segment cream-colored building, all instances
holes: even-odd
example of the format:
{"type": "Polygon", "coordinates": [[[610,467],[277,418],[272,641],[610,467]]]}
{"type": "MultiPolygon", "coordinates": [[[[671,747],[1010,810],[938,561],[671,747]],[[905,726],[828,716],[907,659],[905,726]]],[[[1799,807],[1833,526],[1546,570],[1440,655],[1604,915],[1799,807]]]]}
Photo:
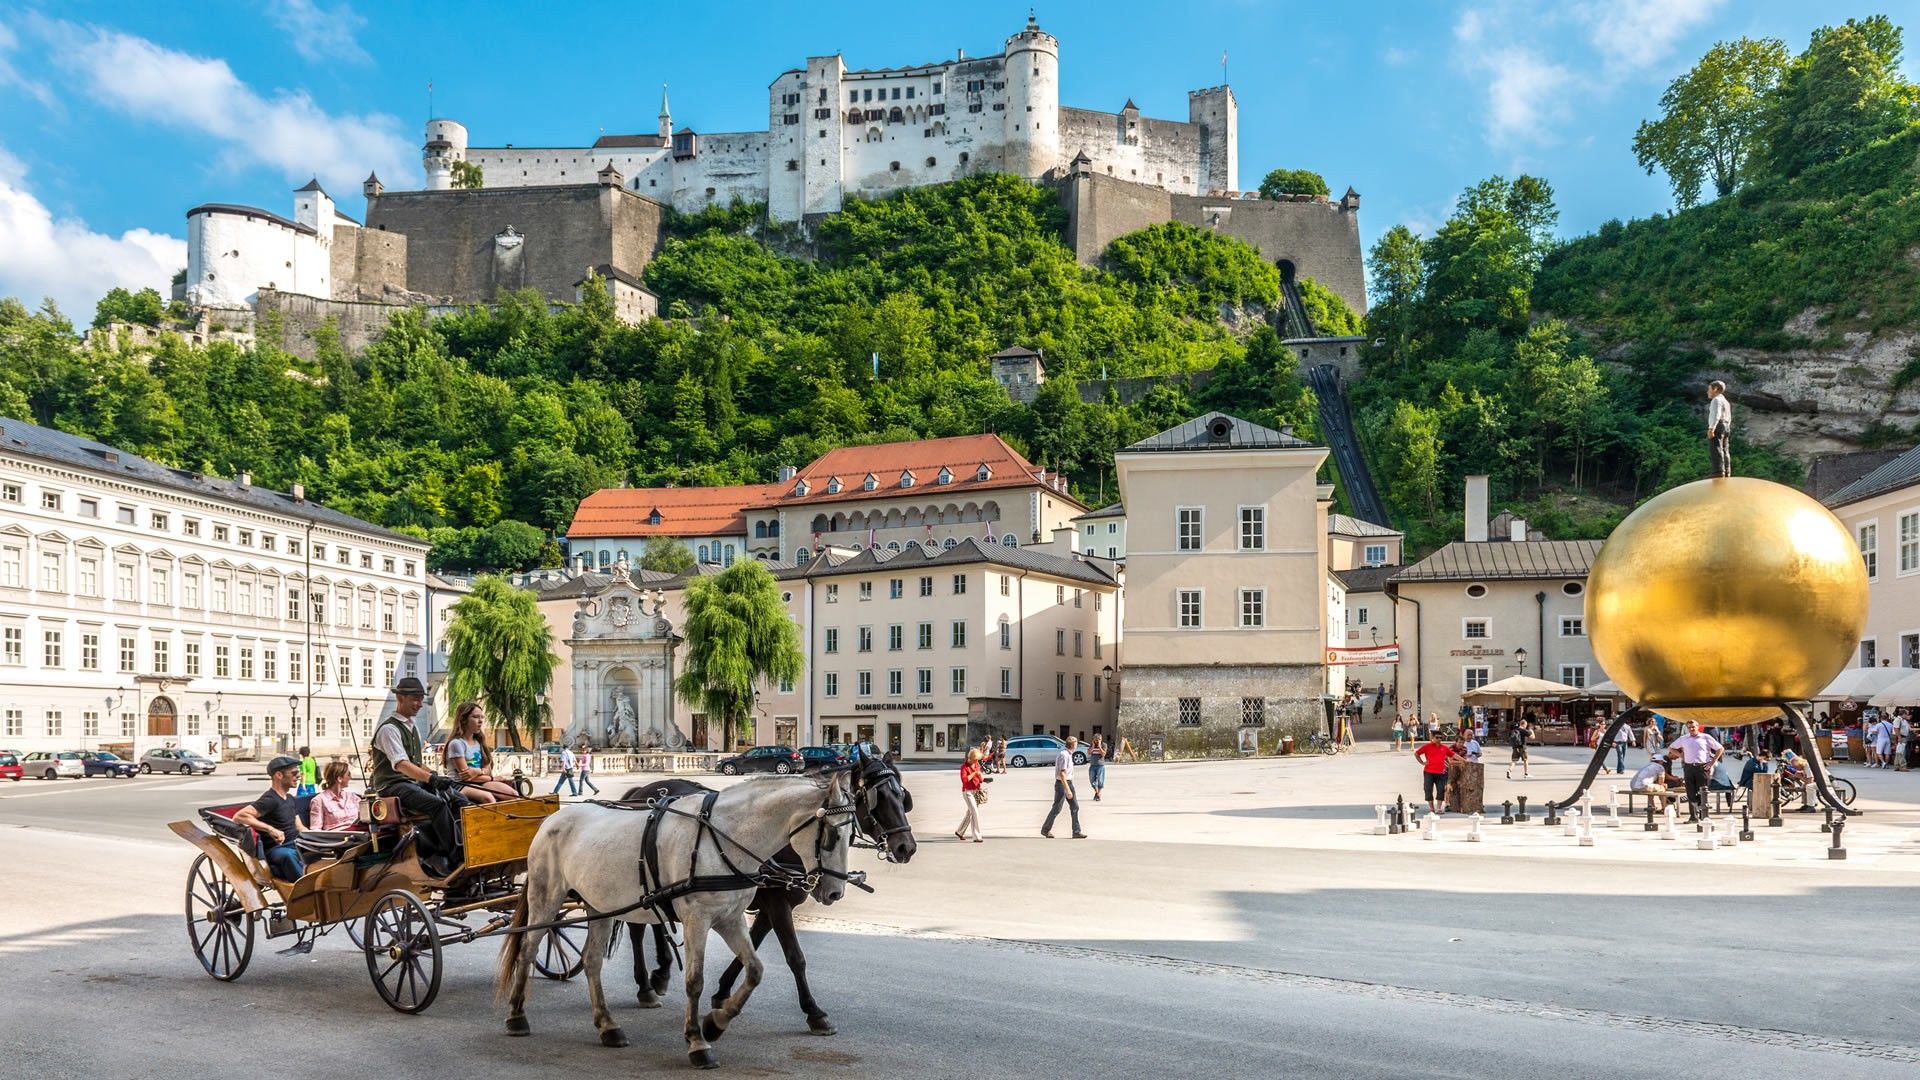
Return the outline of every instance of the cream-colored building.
{"type": "Polygon", "coordinates": [[[1403,534],[1396,530],[1345,514],[1329,513],[1326,536],[1328,565],[1333,570],[1342,571],[1360,567],[1394,566],[1401,564],[1403,534]]]}
{"type": "Polygon", "coordinates": [[[1594,686],[1608,678],[1597,663],[1585,627],[1585,587],[1590,567],[1603,542],[1528,540],[1525,522],[1516,519],[1506,538],[1490,538],[1486,516],[1486,476],[1468,477],[1466,537],[1391,575],[1384,589],[1394,603],[1401,653],[1400,697],[1414,700],[1423,713],[1455,716],[1465,692],[1510,676],[1526,674],[1577,687],[1594,686]]]}
{"type": "Polygon", "coordinates": [[[1880,666],[1887,661],[1898,667],[1920,668],[1920,447],[1916,447],[1834,492],[1822,501],[1846,526],[1858,544],[1868,572],[1869,607],[1867,625],[1855,654],[1855,662],[1862,667],[1880,666]]]}
{"type": "Polygon", "coordinates": [[[1329,577],[1325,534],[1332,487],[1316,482],[1328,449],[1216,411],[1117,451],[1116,469],[1130,529],[1124,629],[1127,651],[1120,721],[1122,734],[1145,751],[1157,737],[1171,756],[1239,753],[1241,729],[1252,728],[1263,750],[1285,733],[1301,736],[1323,724],[1329,611],[1337,584],[1329,577]]]}

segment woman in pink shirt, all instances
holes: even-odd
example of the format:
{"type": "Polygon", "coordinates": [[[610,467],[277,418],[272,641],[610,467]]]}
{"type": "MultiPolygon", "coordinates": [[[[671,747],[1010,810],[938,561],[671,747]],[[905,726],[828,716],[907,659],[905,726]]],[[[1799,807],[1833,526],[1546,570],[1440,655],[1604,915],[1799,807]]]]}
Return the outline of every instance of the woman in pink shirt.
{"type": "Polygon", "coordinates": [[[978,794],[982,789],[985,781],[980,749],[970,748],[960,770],[960,774],[965,816],[955,835],[962,841],[969,839],[969,832],[973,842],[982,842],[977,805],[978,794]]]}
{"type": "Polygon", "coordinates": [[[322,789],[310,798],[308,820],[311,829],[318,831],[339,831],[359,828],[358,813],[361,795],[347,789],[352,775],[346,762],[335,760],[324,767],[322,789]]]}

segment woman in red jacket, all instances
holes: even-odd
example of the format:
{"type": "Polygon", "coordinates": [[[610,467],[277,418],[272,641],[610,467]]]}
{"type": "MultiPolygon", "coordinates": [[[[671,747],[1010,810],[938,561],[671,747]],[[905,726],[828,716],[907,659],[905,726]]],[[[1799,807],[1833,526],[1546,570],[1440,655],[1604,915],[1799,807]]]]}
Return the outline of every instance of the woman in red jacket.
{"type": "Polygon", "coordinates": [[[966,815],[955,833],[956,837],[964,841],[970,838],[977,843],[982,841],[977,805],[985,781],[980,749],[970,748],[960,770],[961,786],[966,815]]]}

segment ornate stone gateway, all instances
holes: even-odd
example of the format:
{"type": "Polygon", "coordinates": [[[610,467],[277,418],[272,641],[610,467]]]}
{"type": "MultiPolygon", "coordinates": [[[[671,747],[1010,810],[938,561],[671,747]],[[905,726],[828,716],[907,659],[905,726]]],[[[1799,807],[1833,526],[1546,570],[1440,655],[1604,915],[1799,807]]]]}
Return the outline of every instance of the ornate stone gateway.
{"type": "Polygon", "coordinates": [[[687,734],[675,725],[673,705],[674,651],[680,640],[663,614],[665,597],[659,590],[645,591],[632,581],[624,559],[612,568],[610,581],[598,594],[580,598],[568,644],[572,651],[573,715],[564,737],[570,743],[584,735],[595,746],[614,748],[681,749],[691,745],[687,734]]]}

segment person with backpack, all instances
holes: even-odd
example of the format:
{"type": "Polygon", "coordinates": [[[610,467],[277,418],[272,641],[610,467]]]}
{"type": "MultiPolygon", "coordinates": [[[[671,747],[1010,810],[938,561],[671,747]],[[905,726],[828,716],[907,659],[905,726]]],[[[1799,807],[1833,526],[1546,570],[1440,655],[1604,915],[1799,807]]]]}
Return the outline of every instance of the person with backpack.
{"type": "Polygon", "coordinates": [[[1511,750],[1510,761],[1505,774],[1507,779],[1511,780],[1512,764],[1520,764],[1523,771],[1523,778],[1530,778],[1529,765],[1528,745],[1531,734],[1531,726],[1527,715],[1514,720],[1509,733],[1509,741],[1511,750]]]}

